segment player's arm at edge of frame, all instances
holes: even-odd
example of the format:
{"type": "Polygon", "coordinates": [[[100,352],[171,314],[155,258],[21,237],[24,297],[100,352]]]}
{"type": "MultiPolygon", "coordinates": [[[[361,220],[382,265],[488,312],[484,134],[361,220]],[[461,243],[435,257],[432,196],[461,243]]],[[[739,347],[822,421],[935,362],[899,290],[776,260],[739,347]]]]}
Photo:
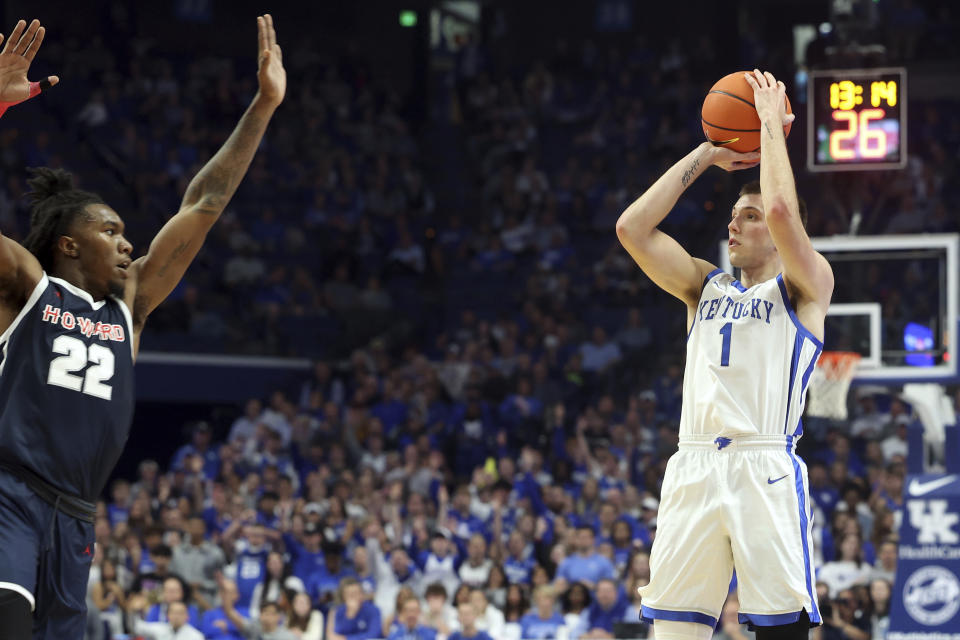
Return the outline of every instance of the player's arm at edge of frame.
{"type": "MultiPolygon", "coordinates": [[[[3,235],[0,230],[0,305],[19,310],[21,303],[29,296],[29,292],[35,287],[42,277],[42,268],[38,260],[25,248],[15,241],[3,235]]],[[[0,325],[0,334],[7,327],[0,325]]]]}
{"type": "Polygon", "coordinates": [[[766,81],[765,87],[769,87],[780,93],[779,106],[775,109],[764,108],[758,101],[758,112],[761,118],[761,150],[762,156],[760,184],[766,222],[782,263],[784,279],[791,293],[799,293],[805,301],[813,302],[826,314],[834,286],[834,276],[829,262],[814,249],[801,220],[794,176],[787,151],[782,125],[785,115],[783,100],[785,88],[782,82],[777,83],[769,72],[766,76],[758,74],[751,83],[758,92],[758,78],[766,81]]]}

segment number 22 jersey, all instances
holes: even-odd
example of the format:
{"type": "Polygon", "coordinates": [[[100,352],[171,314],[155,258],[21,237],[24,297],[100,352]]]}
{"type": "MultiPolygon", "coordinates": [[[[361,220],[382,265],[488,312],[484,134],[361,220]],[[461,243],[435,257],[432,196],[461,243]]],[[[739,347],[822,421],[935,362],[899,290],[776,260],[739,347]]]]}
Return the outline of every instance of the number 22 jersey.
{"type": "Polygon", "coordinates": [[[111,297],[95,302],[90,294],[63,280],[44,274],[17,317],[0,337],[0,464],[27,468],[61,491],[92,502],[99,496],[124,447],[129,432],[134,406],[132,319],[124,301],[111,297]]]}
{"type": "Polygon", "coordinates": [[[710,435],[732,438],[753,435],[784,435],[798,438],[802,433],[801,418],[809,379],[823,346],[821,341],[801,324],[790,302],[782,274],[747,289],[731,275],[717,269],[706,277],[687,341],[687,357],[683,386],[680,437],[710,435]]]}

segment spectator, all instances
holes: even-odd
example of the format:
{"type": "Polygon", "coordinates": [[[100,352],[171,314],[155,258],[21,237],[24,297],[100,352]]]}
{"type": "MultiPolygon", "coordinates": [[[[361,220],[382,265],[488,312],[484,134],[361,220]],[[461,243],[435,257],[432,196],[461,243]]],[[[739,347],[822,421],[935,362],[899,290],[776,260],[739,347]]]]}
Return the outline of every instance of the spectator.
{"type": "Polygon", "coordinates": [[[387,640],[435,640],[437,636],[437,631],[431,627],[420,623],[421,613],[421,607],[418,599],[414,597],[408,599],[400,606],[398,615],[399,627],[395,629],[387,636],[387,640]]]}
{"type": "Polygon", "coordinates": [[[498,565],[492,564],[486,583],[483,585],[488,599],[494,606],[505,613],[505,608],[507,597],[508,583],[503,569],[498,565]]]}
{"type": "Polygon", "coordinates": [[[457,617],[457,610],[447,602],[447,592],[442,583],[429,584],[425,592],[425,598],[427,606],[423,616],[424,624],[436,630],[438,640],[444,640],[454,631],[460,629],[457,617]]]}
{"type": "Polygon", "coordinates": [[[756,636],[755,632],[751,631],[746,624],[740,622],[738,617],[739,611],[739,604],[736,594],[729,594],[721,612],[720,624],[721,630],[713,636],[714,640],[753,640],[756,636]]]}
{"type": "MultiPolygon", "coordinates": [[[[138,618],[134,624],[134,632],[154,640],[204,640],[203,634],[188,622],[188,614],[186,605],[182,602],[173,602],[167,610],[168,618],[163,621],[145,621],[138,618]]],[[[131,609],[140,613],[146,606],[146,599],[142,596],[134,596],[132,600],[131,609]]]]}
{"type": "MultiPolygon", "coordinates": [[[[189,598],[188,588],[181,578],[177,576],[170,576],[163,581],[161,601],[152,605],[147,612],[145,618],[145,622],[169,622],[169,607],[176,603],[187,603],[189,598]]],[[[188,621],[195,627],[199,626],[199,614],[197,609],[193,604],[187,605],[188,621]]]]}
{"type": "Polygon", "coordinates": [[[297,577],[293,575],[290,565],[284,561],[283,554],[274,551],[269,553],[266,564],[266,574],[263,582],[257,585],[254,590],[251,598],[250,617],[255,619],[259,617],[259,611],[265,603],[276,603],[280,609],[285,610],[289,608],[288,594],[307,593],[303,582],[297,577]]]}
{"type": "Polygon", "coordinates": [[[324,630],[323,615],[320,611],[313,609],[310,598],[305,592],[298,592],[293,597],[291,611],[287,625],[292,634],[299,636],[299,640],[322,640],[324,630]]]}
{"type": "Polygon", "coordinates": [[[242,627],[244,636],[250,640],[297,640],[297,636],[286,628],[281,621],[281,613],[277,604],[268,602],[261,609],[259,619],[244,619],[233,606],[223,609],[232,623],[238,627],[242,627]]]}
{"type": "Polygon", "coordinates": [[[470,536],[467,548],[467,559],[460,567],[458,574],[461,581],[471,587],[484,587],[488,581],[493,563],[487,556],[487,547],[485,537],[477,532],[470,536]]]}
{"type": "Polygon", "coordinates": [[[886,638],[890,622],[890,612],[892,589],[892,583],[885,579],[877,578],[870,581],[869,594],[871,604],[870,611],[870,638],[886,638]]]}
{"type": "Polygon", "coordinates": [[[245,404],[243,414],[234,421],[230,430],[228,439],[231,443],[236,441],[243,443],[254,438],[262,414],[263,408],[262,402],[256,398],[251,398],[245,404]]]}
{"type": "Polygon", "coordinates": [[[622,352],[616,342],[608,340],[606,332],[601,326],[594,326],[592,333],[592,340],[583,344],[580,349],[583,360],[582,365],[584,371],[595,373],[602,373],[622,358],[622,352]]]}
{"type": "Polygon", "coordinates": [[[591,525],[581,525],[576,528],[576,552],[562,561],[557,570],[555,585],[559,590],[565,590],[567,586],[575,582],[581,582],[588,588],[594,588],[601,579],[612,579],[614,575],[614,568],[610,560],[596,552],[594,531],[591,525]]]}
{"type": "Polygon", "coordinates": [[[183,578],[190,585],[194,595],[205,609],[210,607],[209,603],[214,602],[216,593],[216,574],[221,571],[225,564],[225,557],[219,546],[205,539],[206,533],[206,526],[202,517],[191,517],[187,523],[187,536],[183,543],[174,549],[170,570],[183,578]]]}
{"type": "Polygon", "coordinates": [[[100,567],[100,579],[93,583],[90,589],[90,594],[93,604],[99,612],[101,620],[108,624],[112,635],[122,634],[123,630],[123,612],[125,608],[126,597],[123,589],[118,581],[116,566],[110,559],[104,559],[100,567]]]}
{"type": "Polygon", "coordinates": [[[476,626],[477,618],[477,612],[473,603],[468,601],[458,605],[458,614],[460,627],[460,631],[454,631],[448,638],[448,640],[492,640],[491,636],[485,631],[480,629],[476,626]]]}
{"type": "Polygon", "coordinates": [[[461,581],[457,571],[460,563],[456,547],[450,538],[450,534],[445,530],[438,530],[433,533],[430,540],[430,550],[421,553],[419,565],[423,573],[423,582],[429,584],[440,583],[447,591],[454,592],[461,581]]]}
{"type": "Polygon", "coordinates": [[[381,637],[381,615],[379,609],[371,602],[365,599],[360,584],[356,579],[347,577],[342,580],[339,587],[339,604],[328,617],[327,632],[327,640],[367,640],[381,637]]]}
{"type": "Polygon", "coordinates": [[[575,639],[580,637],[593,638],[614,638],[613,632],[614,624],[625,621],[628,607],[628,602],[622,591],[613,580],[604,578],[597,583],[595,600],[581,617],[579,629],[574,631],[570,636],[575,639]]]}
{"type": "Polygon", "coordinates": [[[827,563],[818,571],[817,579],[827,584],[831,595],[835,597],[841,591],[857,585],[866,584],[871,568],[863,562],[863,553],[860,540],[857,535],[849,534],[843,537],[839,546],[836,560],[827,563]]]}
{"type": "Polygon", "coordinates": [[[321,549],[322,535],[320,525],[313,521],[309,521],[304,524],[302,538],[299,542],[294,536],[288,533],[284,538],[286,549],[292,558],[293,566],[292,573],[306,585],[311,577],[315,573],[325,568],[324,561],[324,554],[321,549]]]}
{"type": "MultiPolygon", "coordinates": [[[[143,563],[138,569],[140,573],[135,580],[131,588],[131,592],[145,595],[149,601],[155,602],[161,599],[164,581],[172,575],[170,569],[172,558],[172,552],[169,546],[161,543],[155,543],[150,548],[148,559],[149,564],[143,563]]],[[[162,529],[156,529],[149,533],[154,533],[159,540],[162,535],[162,529]]]]}
{"type": "Polygon", "coordinates": [[[266,558],[269,552],[266,535],[263,526],[255,523],[256,514],[249,510],[244,513],[242,518],[234,522],[228,530],[224,532],[224,538],[229,540],[235,531],[242,529],[245,533],[244,537],[235,542],[235,559],[233,565],[226,570],[225,574],[234,579],[237,585],[239,597],[235,607],[242,613],[248,613],[252,602],[253,590],[264,580],[266,558]]]}
{"type": "Polygon", "coordinates": [[[552,586],[541,586],[534,590],[533,596],[535,609],[520,620],[521,636],[524,640],[543,640],[557,638],[559,629],[565,626],[565,619],[556,609],[556,600],[552,586]]]}
{"type": "Polygon", "coordinates": [[[509,623],[513,623],[519,627],[520,619],[530,611],[530,602],[527,598],[526,587],[518,584],[507,585],[507,593],[504,605],[502,609],[503,613],[503,619],[509,623]]]}
{"type": "Polygon", "coordinates": [[[592,599],[589,591],[583,583],[579,582],[575,582],[568,587],[563,595],[562,602],[562,611],[565,621],[565,625],[568,630],[574,630],[580,625],[582,617],[591,605],[592,599]]]}
{"type": "MultiPolygon", "coordinates": [[[[481,588],[471,588],[470,593],[470,600],[476,613],[476,618],[475,622],[478,629],[484,631],[494,638],[499,638],[503,637],[505,622],[504,614],[494,606],[490,604],[483,589],[481,588]]],[[[465,624],[462,628],[466,629],[465,624]]]]}
{"type": "Polygon", "coordinates": [[[324,566],[312,574],[306,582],[306,590],[314,602],[318,604],[321,608],[330,603],[333,599],[343,579],[349,577],[355,577],[353,571],[343,566],[344,545],[338,541],[325,541],[323,545],[324,566]]]}
{"type": "Polygon", "coordinates": [[[536,563],[528,554],[527,544],[522,533],[514,529],[509,535],[507,545],[508,555],[503,564],[503,569],[509,583],[518,584],[530,584],[532,571],[536,563]]]}
{"type": "Polygon", "coordinates": [[[194,457],[199,457],[202,462],[201,470],[206,479],[211,480],[215,479],[219,473],[220,459],[216,450],[211,446],[212,436],[212,430],[208,422],[200,421],[195,424],[192,429],[192,442],[179,448],[175,454],[171,463],[171,469],[175,471],[186,469],[189,461],[194,457]]]}
{"type": "Polygon", "coordinates": [[[877,559],[875,564],[869,575],[870,581],[875,581],[879,579],[885,580],[891,584],[895,583],[895,577],[897,562],[898,545],[896,541],[888,538],[881,543],[877,555],[877,559]]]}
{"type": "Polygon", "coordinates": [[[840,589],[832,600],[831,614],[829,618],[824,618],[823,640],[870,640],[870,618],[864,614],[852,590],[848,589],[840,589]]]}
{"type": "Polygon", "coordinates": [[[200,627],[205,638],[209,640],[243,640],[245,624],[237,625],[227,614],[227,610],[233,610],[238,597],[237,585],[233,580],[222,578],[219,585],[220,606],[209,610],[204,613],[200,627]]]}

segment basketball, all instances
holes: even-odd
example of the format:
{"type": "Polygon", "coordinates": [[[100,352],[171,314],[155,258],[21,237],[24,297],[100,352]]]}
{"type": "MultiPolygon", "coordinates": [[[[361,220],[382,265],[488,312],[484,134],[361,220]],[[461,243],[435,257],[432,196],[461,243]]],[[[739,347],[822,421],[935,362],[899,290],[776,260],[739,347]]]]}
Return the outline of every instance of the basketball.
{"type": "MultiPolygon", "coordinates": [[[[712,86],[703,103],[701,114],[702,127],[707,140],[717,146],[725,146],[739,152],[759,151],[760,147],[760,121],[753,100],[753,89],[744,77],[744,71],[737,71],[722,78],[712,86]]],[[[792,112],[790,101],[786,97],[786,110],[788,114],[792,112]]],[[[784,128],[785,137],[789,135],[791,125],[787,124],[784,128]]]]}

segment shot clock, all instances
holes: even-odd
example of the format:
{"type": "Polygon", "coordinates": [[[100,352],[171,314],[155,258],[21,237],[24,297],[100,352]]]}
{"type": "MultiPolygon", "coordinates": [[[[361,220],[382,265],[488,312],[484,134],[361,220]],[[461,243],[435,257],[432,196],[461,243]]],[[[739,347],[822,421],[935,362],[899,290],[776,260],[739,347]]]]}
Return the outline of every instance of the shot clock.
{"type": "Polygon", "coordinates": [[[827,171],[889,169],[903,168],[906,164],[906,72],[904,68],[879,68],[811,71],[808,82],[808,168],[812,171],[827,171]]]}

